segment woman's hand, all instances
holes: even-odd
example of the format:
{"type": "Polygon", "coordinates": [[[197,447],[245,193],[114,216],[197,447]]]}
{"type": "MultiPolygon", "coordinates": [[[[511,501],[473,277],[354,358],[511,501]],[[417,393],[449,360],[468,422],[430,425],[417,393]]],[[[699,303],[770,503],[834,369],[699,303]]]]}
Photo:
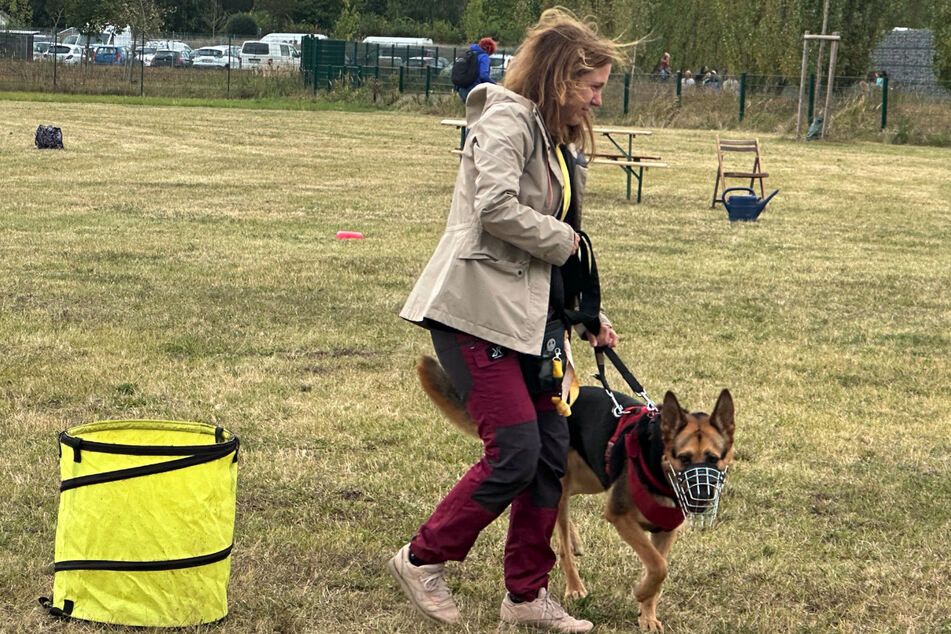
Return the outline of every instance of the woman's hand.
{"type": "Polygon", "coordinates": [[[570,254],[574,255],[578,250],[580,242],[580,236],[578,233],[574,233],[574,240],[573,247],[570,254]]]}
{"type": "Polygon", "coordinates": [[[612,348],[617,345],[619,338],[617,334],[610,325],[602,324],[599,333],[595,335],[589,332],[585,335],[592,347],[597,347],[606,346],[612,348]]]}

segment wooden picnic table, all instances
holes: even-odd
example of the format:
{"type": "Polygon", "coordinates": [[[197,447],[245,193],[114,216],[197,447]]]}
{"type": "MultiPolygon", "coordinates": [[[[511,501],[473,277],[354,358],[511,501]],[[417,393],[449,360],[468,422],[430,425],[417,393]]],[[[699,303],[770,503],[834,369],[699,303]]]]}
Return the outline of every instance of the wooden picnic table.
{"type": "MultiPolygon", "coordinates": [[[[595,165],[614,165],[624,170],[627,178],[627,187],[626,196],[630,201],[632,190],[632,178],[637,180],[637,203],[641,201],[644,170],[648,168],[666,168],[668,164],[661,161],[661,157],[635,154],[633,150],[633,140],[638,136],[650,136],[652,131],[625,128],[594,126],[593,130],[594,134],[605,138],[611,143],[616,151],[612,153],[594,153],[588,156],[588,163],[595,165]]],[[[444,119],[440,123],[445,126],[454,127],[460,130],[460,139],[458,147],[451,150],[459,155],[464,147],[467,131],[466,121],[462,119],[444,119]]]]}

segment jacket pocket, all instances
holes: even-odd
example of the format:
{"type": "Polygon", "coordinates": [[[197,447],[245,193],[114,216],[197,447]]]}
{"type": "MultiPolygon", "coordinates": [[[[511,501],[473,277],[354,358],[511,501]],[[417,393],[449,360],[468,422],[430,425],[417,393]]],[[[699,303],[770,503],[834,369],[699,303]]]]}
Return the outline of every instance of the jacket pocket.
{"type": "Polygon", "coordinates": [[[523,277],[526,273],[528,266],[528,261],[522,262],[516,262],[500,259],[488,253],[482,252],[475,252],[458,256],[458,260],[477,261],[482,265],[501,272],[510,274],[516,277],[523,277]]]}

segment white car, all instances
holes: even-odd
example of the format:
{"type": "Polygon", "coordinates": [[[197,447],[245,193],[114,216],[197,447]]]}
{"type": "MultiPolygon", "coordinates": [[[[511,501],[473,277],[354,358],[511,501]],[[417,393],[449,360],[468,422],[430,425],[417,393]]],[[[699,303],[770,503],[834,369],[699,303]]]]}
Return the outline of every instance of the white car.
{"type": "Polygon", "coordinates": [[[155,47],[148,46],[144,47],[139,46],[135,49],[134,60],[137,63],[141,63],[140,62],[146,66],[150,66],[152,59],[157,51],[155,47]]]}
{"type": "Polygon", "coordinates": [[[76,45],[57,44],[49,47],[43,58],[51,60],[55,57],[56,63],[71,64],[79,64],[82,60],[84,51],[83,47],[76,45]]]}
{"type": "Polygon", "coordinates": [[[193,67],[198,68],[227,68],[240,69],[242,65],[241,52],[239,47],[235,46],[231,46],[229,52],[229,46],[225,45],[219,45],[200,48],[193,52],[193,67]]]}
{"type": "Polygon", "coordinates": [[[491,55],[490,56],[490,77],[494,80],[498,81],[502,79],[508,67],[514,56],[500,53],[496,53],[491,55]]]}
{"type": "Polygon", "coordinates": [[[150,40],[146,42],[146,47],[151,47],[157,50],[170,50],[187,54],[190,58],[193,51],[191,47],[181,41],[175,40],[150,40]]]}

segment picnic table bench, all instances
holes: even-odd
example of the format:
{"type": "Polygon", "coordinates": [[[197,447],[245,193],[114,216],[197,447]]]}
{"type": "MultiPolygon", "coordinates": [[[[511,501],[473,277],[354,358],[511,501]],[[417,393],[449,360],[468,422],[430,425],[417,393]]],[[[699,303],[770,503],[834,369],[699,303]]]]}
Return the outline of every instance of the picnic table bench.
{"type": "MultiPolygon", "coordinates": [[[[667,164],[658,156],[634,154],[633,149],[633,139],[638,136],[648,136],[653,133],[647,130],[607,127],[593,127],[593,132],[597,135],[605,138],[614,146],[615,152],[611,153],[593,153],[587,157],[589,165],[612,165],[621,168],[626,174],[627,186],[626,197],[630,201],[632,190],[632,178],[637,180],[637,192],[636,203],[641,201],[644,172],[646,168],[666,168],[667,164]]],[[[466,121],[462,119],[443,119],[441,125],[458,128],[460,132],[459,146],[450,150],[455,154],[462,154],[467,132],[466,121]]]]}

